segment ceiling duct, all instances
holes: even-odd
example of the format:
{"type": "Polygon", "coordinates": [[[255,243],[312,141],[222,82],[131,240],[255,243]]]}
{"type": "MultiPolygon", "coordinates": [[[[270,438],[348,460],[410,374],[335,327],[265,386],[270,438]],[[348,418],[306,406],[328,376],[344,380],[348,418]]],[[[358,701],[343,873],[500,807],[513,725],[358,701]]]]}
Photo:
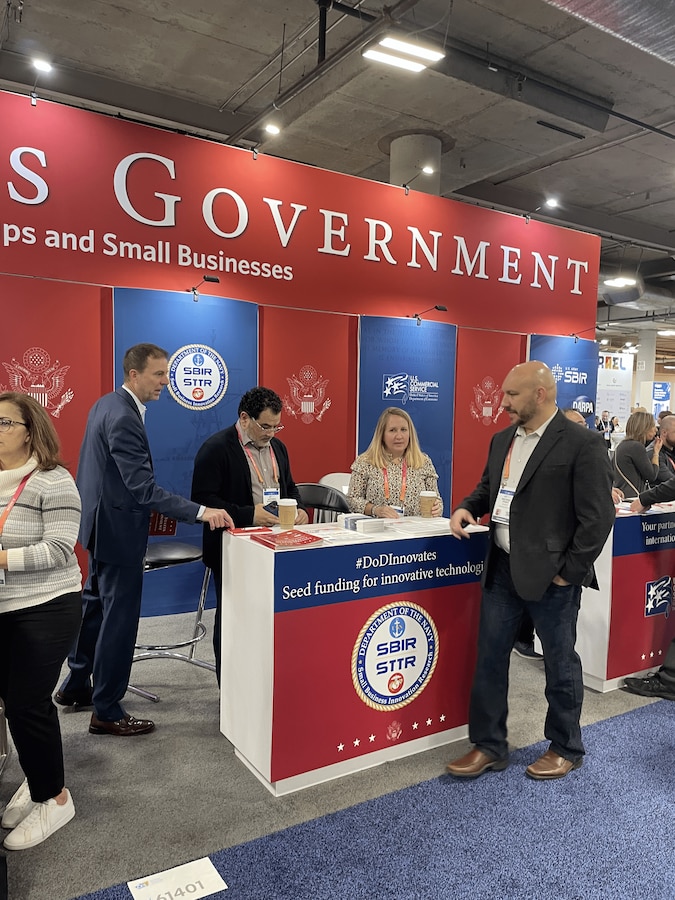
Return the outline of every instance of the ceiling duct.
{"type": "Polygon", "coordinates": [[[623,306],[627,308],[647,311],[652,310],[664,311],[675,307],[675,297],[672,292],[664,288],[645,285],[644,281],[640,278],[636,279],[636,284],[623,287],[610,287],[603,283],[604,278],[611,276],[601,274],[598,287],[598,299],[602,301],[609,306],[623,306]]]}

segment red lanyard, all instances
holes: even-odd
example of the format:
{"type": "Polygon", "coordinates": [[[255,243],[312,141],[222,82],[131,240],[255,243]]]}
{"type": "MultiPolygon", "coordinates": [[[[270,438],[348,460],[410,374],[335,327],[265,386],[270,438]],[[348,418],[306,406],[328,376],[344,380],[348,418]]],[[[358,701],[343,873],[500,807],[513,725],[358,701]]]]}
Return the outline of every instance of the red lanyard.
{"type": "Polygon", "coordinates": [[[510,445],[505,461],[503,469],[502,478],[502,485],[505,485],[508,481],[509,476],[510,472],[510,464],[514,441],[515,441],[515,435],[510,445]]]}
{"type": "MultiPolygon", "coordinates": [[[[403,503],[406,494],[407,476],[407,464],[405,459],[403,459],[401,468],[402,474],[402,479],[401,490],[399,496],[399,502],[403,503]]],[[[388,472],[386,466],[382,469],[383,475],[385,500],[389,506],[390,490],[388,472]]]]}
{"type": "MultiPolygon", "coordinates": [[[[253,455],[247,445],[245,445],[238,429],[237,431],[242,447],[249,458],[258,478],[260,484],[264,486],[264,479],[253,455]]],[[[278,485],[279,481],[278,472],[275,457],[270,444],[268,446],[273,472],[274,483],[278,485]]]]}
{"type": "Polygon", "coordinates": [[[18,486],[13,496],[4,511],[0,517],[0,534],[2,534],[6,521],[17,500],[21,494],[28,480],[33,473],[33,470],[23,477],[18,486]]]}

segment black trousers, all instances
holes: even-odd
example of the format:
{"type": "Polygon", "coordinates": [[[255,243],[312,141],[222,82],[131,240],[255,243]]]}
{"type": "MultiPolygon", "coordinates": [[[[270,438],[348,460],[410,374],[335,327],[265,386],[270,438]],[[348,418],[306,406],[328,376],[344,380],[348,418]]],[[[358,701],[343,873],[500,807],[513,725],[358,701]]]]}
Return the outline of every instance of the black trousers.
{"type": "Polygon", "coordinates": [[[0,614],[0,695],[4,700],[6,717],[22,769],[27,778],[33,802],[43,802],[58,795],[64,787],[64,768],[61,735],[57,710],[52,700],[52,693],[59,677],[61,667],[78,631],[81,618],[81,594],[73,591],[36,606],[0,614]]]}

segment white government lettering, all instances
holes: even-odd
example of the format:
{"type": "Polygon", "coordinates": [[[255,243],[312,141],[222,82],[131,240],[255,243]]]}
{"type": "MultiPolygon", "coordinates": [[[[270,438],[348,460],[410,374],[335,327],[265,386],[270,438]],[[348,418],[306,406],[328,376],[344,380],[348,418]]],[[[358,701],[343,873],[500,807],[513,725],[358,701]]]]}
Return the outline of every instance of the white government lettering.
{"type": "Polygon", "coordinates": [[[36,190],[36,194],[33,198],[22,195],[15,187],[12,181],[7,182],[8,189],[10,198],[18,202],[29,205],[37,205],[43,203],[49,195],[48,185],[44,179],[23,164],[22,158],[24,154],[29,154],[34,156],[43,168],[47,167],[46,157],[43,151],[28,146],[15,148],[10,155],[10,165],[14,171],[32,185],[36,190]]]}
{"type": "Polygon", "coordinates": [[[411,226],[407,226],[408,231],[410,231],[412,236],[412,245],[411,260],[406,264],[410,267],[421,268],[421,264],[417,262],[416,248],[419,247],[426,258],[432,270],[437,272],[438,260],[438,239],[442,236],[442,232],[430,231],[429,233],[433,238],[433,251],[429,248],[424,239],[421,232],[415,227],[411,226]]]}
{"type": "Polygon", "coordinates": [[[135,153],[124,157],[115,169],[113,180],[114,191],[118,202],[125,213],[140,223],[160,227],[175,226],[175,206],[181,200],[179,196],[155,192],[153,196],[164,201],[164,217],[158,220],[150,219],[143,216],[136,210],[130,200],[127,190],[127,176],[132,165],[139,160],[154,160],[162,164],[168,172],[172,180],[175,180],[175,164],[171,159],[150,153],[135,153]]]}
{"type": "MultiPolygon", "coordinates": [[[[424,230],[410,224],[405,227],[410,236],[409,256],[405,266],[417,269],[427,266],[437,273],[443,241],[455,241],[455,260],[450,275],[485,280],[492,278],[487,274],[488,252],[492,263],[501,263],[501,275],[497,280],[508,285],[519,285],[526,278],[530,287],[552,291],[558,289],[574,295],[582,295],[582,276],[589,274],[590,260],[567,257],[565,285],[559,285],[558,256],[501,244],[499,252],[485,239],[471,245],[461,233],[446,237],[441,231],[424,230]],[[492,259],[498,252],[502,259],[492,259]]],[[[177,180],[176,163],[171,158],[147,152],[138,152],[125,155],[115,167],[112,180],[115,197],[123,213],[136,222],[152,227],[163,228],[176,227],[181,203],[194,202],[194,198],[184,199],[181,195],[152,190],[152,176],[177,180]],[[137,162],[145,162],[142,197],[129,196],[129,171],[137,162]],[[153,219],[139,211],[147,200],[146,189],[162,206],[153,219]]],[[[246,231],[252,216],[267,208],[281,248],[286,249],[301,231],[305,242],[312,219],[302,215],[309,209],[305,204],[289,202],[290,217],[284,215],[284,201],[269,197],[247,198],[228,186],[217,186],[206,193],[201,202],[203,222],[211,232],[224,240],[236,239],[246,231]],[[216,221],[215,202],[224,196],[234,202],[234,217],[231,225],[216,221]]],[[[397,236],[391,224],[381,219],[363,217],[359,222],[351,223],[347,212],[318,208],[323,220],[322,242],[315,252],[341,257],[349,257],[352,249],[351,229],[366,225],[364,260],[377,263],[385,261],[394,266],[400,265],[390,248],[397,236]]],[[[9,200],[24,205],[40,205],[50,196],[48,179],[34,170],[36,164],[48,170],[48,157],[42,149],[20,145],[10,151],[9,160],[12,171],[34,189],[34,194],[16,180],[6,181],[9,200]]],[[[8,220],[3,225],[2,244],[36,243],[35,227],[17,225],[8,220]]],[[[265,263],[251,265],[251,274],[277,277],[277,273],[265,263]]],[[[154,243],[139,244],[145,259],[152,256],[154,243]]],[[[104,245],[109,254],[120,253],[120,246],[115,249],[109,236],[104,245]]],[[[282,279],[290,278],[290,267],[279,266],[282,279]]],[[[243,260],[241,274],[246,274],[249,265],[243,260]]],[[[222,269],[219,258],[212,266],[222,269]]],[[[218,259],[211,253],[209,261],[218,259]]]]}
{"type": "Polygon", "coordinates": [[[391,265],[396,265],[397,261],[392,255],[387,246],[393,235],[393,229],[387,222],[366,217],[365,220],[368,224],[368,252],[363,259],[378,262],[382,259],[375,253],[376,247],[379,247],[383,255],[391,265]],[[382,228],[384,235],[381,239],[377,237],[377,230],[378,226],[382,228]]]}

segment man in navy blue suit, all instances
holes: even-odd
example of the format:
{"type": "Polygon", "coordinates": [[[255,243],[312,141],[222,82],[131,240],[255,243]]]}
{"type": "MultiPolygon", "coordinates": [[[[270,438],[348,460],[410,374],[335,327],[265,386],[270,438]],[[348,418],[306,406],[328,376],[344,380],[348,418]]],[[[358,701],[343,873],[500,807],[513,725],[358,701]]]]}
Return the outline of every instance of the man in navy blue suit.
{"type": "Polygon", "coordinates": [[[63,706],[94,706],[89,733],[129,736],[152,732],[155,724],[149,720],[140,720],[128,714],[121,703],[129,681],[140,612],[144,558],[152,509],[183,522],[207,522],[211,528],[233,527],[232,519],[225,510],[206,507],[164,490],[155,483],[150,450],[144,424],[147,401],[157,400],[167,382],[168,353],[154,344],[133,345],[123,356],[124,385],[98,400],[90,412],[81,449],[76,482],[83,502],[79,540],[89,553],[89,571],[83,594],[83,617],[78,638],[68,658],[70,673],[54,697],[63,706]]]}

